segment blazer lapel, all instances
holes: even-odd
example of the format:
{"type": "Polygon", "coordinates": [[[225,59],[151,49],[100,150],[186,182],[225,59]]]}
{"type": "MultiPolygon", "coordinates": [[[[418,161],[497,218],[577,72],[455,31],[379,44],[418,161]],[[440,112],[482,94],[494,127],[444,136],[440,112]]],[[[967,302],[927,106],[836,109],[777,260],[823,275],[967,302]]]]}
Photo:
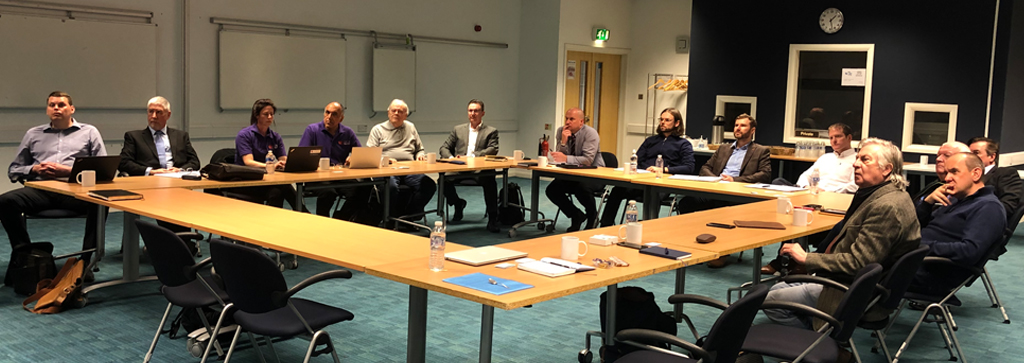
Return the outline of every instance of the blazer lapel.
{"type": "Polygon", "coordinates": [[[152,132],[151,133],[148,127],[142,131],[144,136],[141,139],[143,140],[147,147],[151,152],[153,157],[159,160],[158,154],[156,149],[154,136],[152,132]]]}

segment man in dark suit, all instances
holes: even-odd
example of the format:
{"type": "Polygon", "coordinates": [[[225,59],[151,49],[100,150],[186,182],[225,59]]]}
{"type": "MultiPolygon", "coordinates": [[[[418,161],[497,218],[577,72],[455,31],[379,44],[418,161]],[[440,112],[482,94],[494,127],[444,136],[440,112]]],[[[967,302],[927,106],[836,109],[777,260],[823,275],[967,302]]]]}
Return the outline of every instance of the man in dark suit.
{"type": "MultiPolygon", "coordinates": [[[[996,197],[1000,200],[1005,210],[1007,218],[1011,217],[1022,204],[1021,198],[1024,197],[1024,182],[1014,168],[996,166],[999,152],[999,143],[989,138],[983,137],[976,137],[969,140],[968,144],[972,153],[979,156],[984,165],[984,175],[981,180],[985,185],[994,187],[996,197]]],[[[1019,221],[1008,221],[1015,224],[1019,221]]]]}
{"type": "Polygon", "coordinates": [[[142,176],[181,171],[187,169],[198,170],[200,166],[200,161],[190,142],[188,132],[167,127],[167,121],[171,114],[170,104],[165,98],[158,96],[149,100],[147,105],[148,125],[145,129],[126,132],[124,136],[124,144],[120,154],[121,158],[119,170],[133,176],[142,176]]]}
{"type": "MultiPolygon", "coordinates": [[[[452,132],[439,149],[439,157],[443,158],[493,155],[497,155],[499,148],[499,138],[498,129],[481,123],[484,115],[484,103],[476,98],[468,102],[467,111],[469,122],[455,126],[452,132]]],[[[487,229],[491,232],[500,232],[497,213],[497,187],[494,175],[483,175],[476,178],[477,183],[483,187],[483,191],[488,219],[487,229]]],[[[459,198],[454,183],[445,183],[444,188],[444,194],[448,204],[455,206],[455,211],[451,221],[462,221],[464,209],[468,203],[464,200],[459,198]]]]}

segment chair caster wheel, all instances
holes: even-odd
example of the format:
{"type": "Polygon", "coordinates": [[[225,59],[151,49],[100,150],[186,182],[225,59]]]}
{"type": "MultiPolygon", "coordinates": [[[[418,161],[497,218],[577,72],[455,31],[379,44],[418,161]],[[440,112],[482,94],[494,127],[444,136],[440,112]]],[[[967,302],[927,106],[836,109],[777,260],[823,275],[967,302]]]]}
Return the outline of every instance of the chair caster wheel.
{"type": "Polygon", "coordinates": [[[297,259],[293,259],[288,265],[287,268],[293,270],[297,269],[299,264],[297,259]]]}
{"type": "Polygon", "coordinates": [[[73,305],[77,308],[84,308],[87,304],[88,300],[88,296],[86,293],[82,293],[79,298],[75,301],[73,305]]]}
{"type": "Polygon", "coordinates": [[[578,355],[578,361],[581,363],[588,363],[592,362],[593,357],[593,353],[589,350],[587,349],[583,349],[585,350],[580,351],[578,355]]]}
{"type": "Polygon", "coordinates": [[[550,224],[546,226],[546,232],[550,232],[548,233],[554,232],[555,228],[556,227],[552,224],[550,224]]]}
{"type": "Polygon", "coordinates": [[[545,229],[546,224],[544,223],[539,223],[537,224],[538,230],[544,231],[545,229]]]}
{"type": "Polygon", "coordinates": [[[515,238],[517,235],[517,231],[515,230],[509,230],[508,232],[508,236],[511,238],[515,238]]]}

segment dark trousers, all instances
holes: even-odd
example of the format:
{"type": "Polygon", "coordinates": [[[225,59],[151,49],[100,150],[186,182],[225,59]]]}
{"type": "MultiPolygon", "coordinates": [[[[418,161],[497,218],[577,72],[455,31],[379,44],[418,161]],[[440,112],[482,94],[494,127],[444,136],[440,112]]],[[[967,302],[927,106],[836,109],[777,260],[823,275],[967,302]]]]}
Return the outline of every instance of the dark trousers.
{"type": "MultiPolygon", "coordinates": [[[[63,209],[82,212],[87,215],[85,233],[82,247],[83,251],[97,247],[97,231],[96,227],[98,215],[98,208],[94,205],[85,201],[79,200],[73,197],[26,187],[10,191],[0,195],[0,219],[13,248],[25,244],[32,243],[22,216],[24,214],[32,214],[51,209],[63,209]]],[[[91,254],[84,254],[82,259],[88,261],[91,254]]]]}
{"type": "MultiPolygon", "coordinates": [[[[482,175],[474,178],[479,185],[483,188],[483,192],[484,200],[489,221],[497,221],[497,190],[496,179],[494,175],[482,175]]],[[[456,182],[450,182],[446,181],[444,189],[444,194],[447,205],[454,205],[459,199],[455,186],[456,182]]],[[[460,173],[448,173],[448,175],[454,175],[460,173]]]]}
{"type": "Polygon", "coordinates": [[[342,181],[318,183],[317,185],[327,185],[336,186],[338,188],[320,189],[315,192],[316,196],[316,214],[321,216],[330,217],[335,202],[339,196],[344,196],[346,200],[344,205],[334,217],[339,219],[350,220],[357,210],[367,207],[367,197],[372,190],[372,186],[363,186],[357,187],[344,185],[358,181],[356,180],[347,180],[342,181]],[[364,198],[356,198],[356,196],[361,196],[364,198]]]}
{"type": "Polygon", "coordinates": [[[556,178],[545,188],[545,193],[550,201],[561,209],[561,211],[571,218],[583,215],[590,221],[597,218],[596,204],[594,198],[594,191],[601,189],[603,186],[599,184],[564,180],[556,178]],[[585,214],[576,207],[569,196],[570,194],[576,197],[584,208],[585,214]]]}
{"type": "MultiPolygon", "coordinates": [[[[622,204],[623,200],[635,200],[640,204],[644,198],[644,191],[640,189],[631,188],[616,186],[611,191],[607,197],[600,221],[602,227],[609,226],[616,224],[616,220],[619,216],[619,211],[622,204]]],[[[658,203],[669,194],[667,193],[659,193],[658,203]]],[[[654,217],[657,218],[657,212],[654,217]]]]}
{"type": "Polygon", "coordinates": [[[423,174],[418,174],[414,175],[394,176],[389,178],[388,185],[391,194],[390,207],[390,213],[392,217],[396,217],[423,212],[425,207],[433,197],[437,190],[436,183],[430,178],[423,174]],[[399,185],[403,185],[408,187],[408,191],[404,193],[399,190],[399,185]]]}

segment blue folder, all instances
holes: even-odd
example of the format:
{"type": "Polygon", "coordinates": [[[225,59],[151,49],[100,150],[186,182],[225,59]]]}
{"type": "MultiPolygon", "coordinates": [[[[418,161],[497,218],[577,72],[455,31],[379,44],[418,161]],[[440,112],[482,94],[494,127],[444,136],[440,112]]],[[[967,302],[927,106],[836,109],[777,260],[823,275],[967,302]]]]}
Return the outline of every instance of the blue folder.
{"type": "Polygon", "coordinates": [[[510,280],[500,278],[481,273],[474,273],[467,275],[445,279],[442,281],[449,283],[497,295],[500,295],[533,287],[534,286],[510,280]],[[494,285],[489,282],[489,278],[495,280],[498,284],[494,285]]]}

